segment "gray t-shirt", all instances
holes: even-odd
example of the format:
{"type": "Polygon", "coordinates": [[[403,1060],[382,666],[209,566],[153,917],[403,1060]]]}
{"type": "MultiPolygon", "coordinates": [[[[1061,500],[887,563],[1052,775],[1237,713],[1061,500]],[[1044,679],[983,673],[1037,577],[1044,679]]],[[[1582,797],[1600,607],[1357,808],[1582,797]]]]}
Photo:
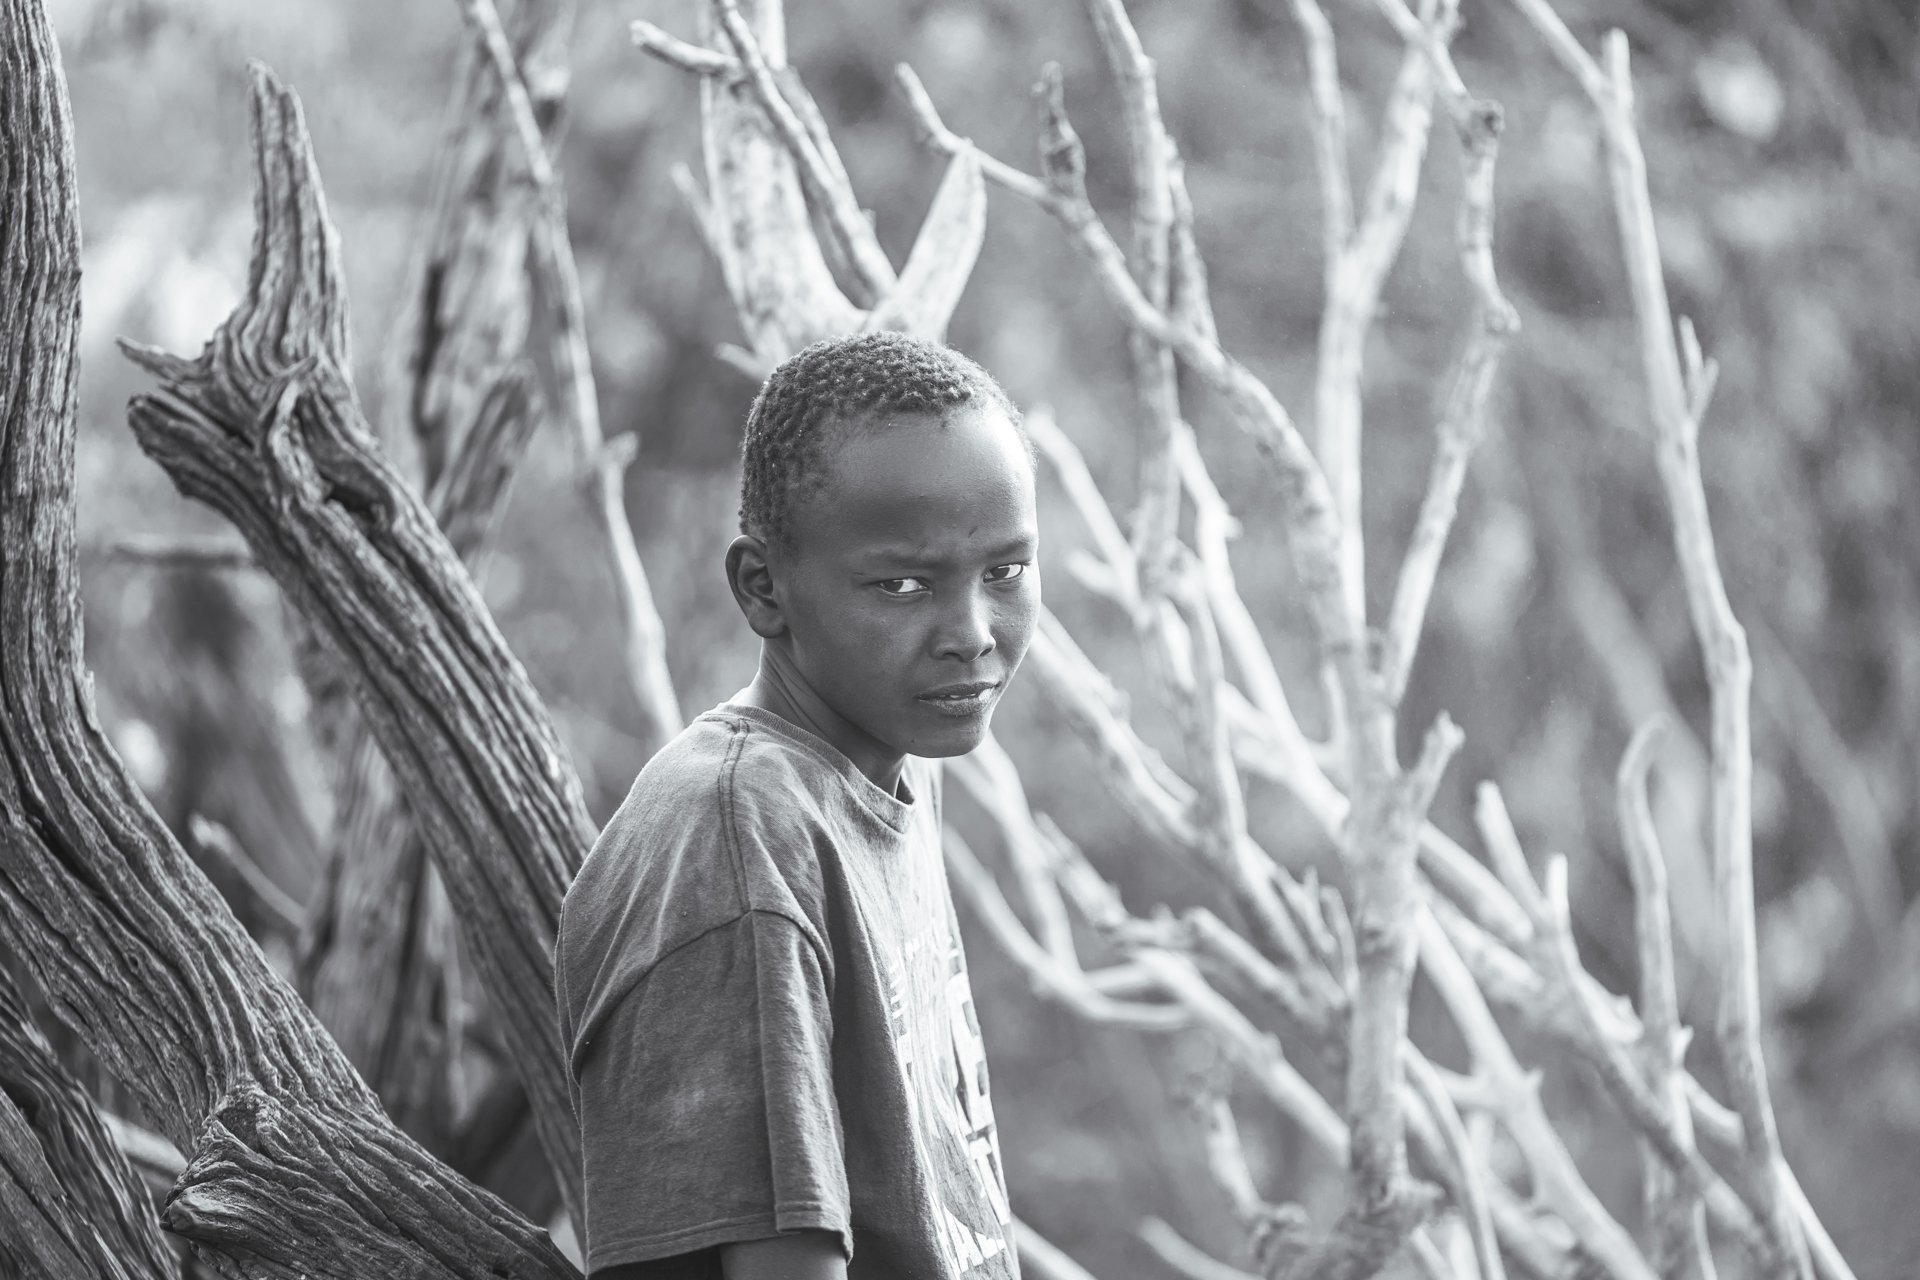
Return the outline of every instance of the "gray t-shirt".
{"type": "Polygon", "coordinates": [[[563,904],[556,957],[557,1000],[584,1157],[586,1255],[589,1272],[810,1227],[838,1233],[854,1280],[1019,1280],[981,1042],[942,860],[937,766],[910,757],[899,796],[884,791],[826,741],[762,709],[726,702],[695,720],[647,764],[591,851],[563,904]]]}

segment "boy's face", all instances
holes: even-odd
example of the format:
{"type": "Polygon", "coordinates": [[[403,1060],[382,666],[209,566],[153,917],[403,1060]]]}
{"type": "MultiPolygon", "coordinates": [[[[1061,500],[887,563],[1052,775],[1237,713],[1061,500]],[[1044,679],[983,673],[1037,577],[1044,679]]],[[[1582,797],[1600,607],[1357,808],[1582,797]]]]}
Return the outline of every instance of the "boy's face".
{"type": "Polygon", "coordinates": [[[892,752],[935,758],[964,754],[982,741],[995,705],[1027,650],[1040,606],[1034,476],[1024,441],[1000,406],[975,401],[940,417],[909,413],[841,429],[818,461],[821,483],[799,497],[790,519],[791,547],[776,554],[771,566],[788,655],[812,691],[853,728],[892,752]]]}

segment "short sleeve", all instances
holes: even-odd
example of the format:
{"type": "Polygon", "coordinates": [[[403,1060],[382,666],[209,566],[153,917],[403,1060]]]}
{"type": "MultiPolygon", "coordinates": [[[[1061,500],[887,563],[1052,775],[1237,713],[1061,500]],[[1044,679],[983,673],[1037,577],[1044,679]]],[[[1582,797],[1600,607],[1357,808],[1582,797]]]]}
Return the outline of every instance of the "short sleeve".
{"type": "Polygon", "coordinates": [[[681,945],[656,963],[611,1011],[578,1061],[578,1103],[584,1162],[589,1271],[809,1228],[835,1231],[851,1257],[851,1234],[841,1126],[834,1098],[829,994],[818,950],[796,922],[774,912],[750,911],[681,945]]]}

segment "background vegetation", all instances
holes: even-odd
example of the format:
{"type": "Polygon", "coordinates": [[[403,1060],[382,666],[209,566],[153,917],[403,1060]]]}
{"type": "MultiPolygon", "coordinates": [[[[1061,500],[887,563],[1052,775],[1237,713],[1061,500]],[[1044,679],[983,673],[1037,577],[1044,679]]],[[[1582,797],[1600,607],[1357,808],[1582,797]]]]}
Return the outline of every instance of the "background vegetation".
{"type": "MultiPolygon", "coordinates": [[[[1910,1275],[1920,1242],[1920,911],[1920,819],[1913,781],[1920,754],[1920,516],[1907,498],[1920,474],[1920,219],[1920,36],[1904,5],[1812,0],[1565,0],[1576,33],[1629,32],[1669,285],[1723,369],[1701,450],[1729,588],[1756,652],[1755,840],[1769,1052],[1787,1153],[1860,1276],[1910,1275]]],[[[457,5],[263,0],[55,0],[74,107],[87,250],[79,485],[90,657],[108,730],[177,831],[195,812],[227,825],[295,900],[312,893],[328,808],[270,581],[256,574],[156,566],[111,550],[131,537],[226,533],[215,515],[182,502],[126,431],[125,398],[146,381],[110,348],[115,335],[195,351],[241,289],[249,233],[244,63],[262,58],[302,94],[346,255],[360,386],[376,421],[398,343],[393,330],[462,28],[457,5]]],[[[1705,869],[1694,797],[1706,700],[1650,458],[1628,301],[1590,114],[1510,9],[1471,3],[1454,53],[1473,88],[1507,107],[1494,252],[1525,329],[1505,362],[1409,695],[1408,724],[1446,708],[1468,733],[1433,816],[1464,836],[1473,782],[1498,780],[1529,848],[1568,853],[1584,958],[1609,987],[1632,988],[1631,904],[1612,814],[1612,770],[1634,726],[1669,705],[1695,735],[1670,744],[1663,807],[1690,1008],[1705,1011],[1705,869]]],[[[642,440],[627,492],[684,707],[696,712],[746,683],[755,651],[724,590],[719,555],[733,529],[738,431],[755,383],[715,353],[739,337],[724,289],[668,177],[673,162],[698,162],[694,87],[628,46],[630,18],[690,31],[686,4],[581,4],[563,166],[606,427],[642,440]]],[[[986,936],[968,932],[1011,1186],[1019,1213],[1106,1280],[1167,1274],[1130,1230],[1148,1212],[1229,1256],[1235,1228],[1166,1092],[1209,1067],[1186,1041],[1088,1027],[1038,1002],[986,936]]],[[[1163,109],[1187,164],[1223,340],[1292,406],[1310,405],[1322,253],[1299,34],[1281,0],[1140,0],[1129,7],[1159,68],[1163,109]]],[[[791,47],[892,257],[900,258],[940,175],[890,85],[895,62],[912,62],[953,128],[1023,163],[1034,133],[1025,93],[1041,60],[1060,59],[1098,206],[1122,209],[1126,168],[1114,94],[1078,5],[1027,0],[824,0],[791,8],[791,47]]],[[[487,600],[556,716],[602,819],[641,763],[604,576],[565,440],[544,433],[523,467],[485,583],[487,600]]],[[[986,245],[950,334],[1028,405],[1050,404],[1120,509],[1134,485],[1134,434],[1122,328],[1046,214],[993,192],[986,245]]],[[[1401,545],[1424,485],[1433,401],[1468,302],[1451,244],[1456,165],[1429,159],[1421,211],[1367,347],[1369,539],[1401,545]]],[[[1037,807],[1055,814],[1135,903],[1209,901],[1209,887],[1152,856],[1057,724],[1016,686],[999,721],[1037,807]]],[[[1200,444],[1244,527],[1234,567],[1296,690],[1312,688],[1314,662],[1263,476],[1243,439],[1210,417],[1195,389],[1200,444]]],[[[1547,1074],[1569,1145],[1623,1221],[1637,1216],[1634,1146],[1603,1101],[1571,1070],[1547,1074]]],[[[1379,102],[1401,47],[1368,6],[1333,3],[1356,156],[1370,156],[1379,102]]],[[[1121,684],[1144,688],[1125,623],[1055,570],[1047,598],[1121,684]]],[[[1313,1208],[1339,1181],[1294,1135],[1250,1130],[1258,1172],[1313,1208]]],[[[1262,843],[1333,875],[1326,839],[1280,795],[1251,792],[1262,843]]],[[[1051,492],[1042,515],[1052,565],[1083,533],[1051,492]]],[[[1171,745],[1141,696],[1142,729],[1171,745]]]]}

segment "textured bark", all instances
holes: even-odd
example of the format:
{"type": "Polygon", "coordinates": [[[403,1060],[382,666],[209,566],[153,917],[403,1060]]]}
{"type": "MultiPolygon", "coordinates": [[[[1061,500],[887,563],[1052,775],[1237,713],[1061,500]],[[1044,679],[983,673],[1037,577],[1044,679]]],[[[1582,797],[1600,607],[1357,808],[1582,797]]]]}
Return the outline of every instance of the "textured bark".
{"type": "MultiPolygon", "coordinates": [[[[574,1273],[543,1233],[438,1164],[393,1125],[307,1008],[274,972],[144,798],[99,727],[82,658],[72,500],[79,263],[70,117],[50,25],[38,0],[0,0],[0,846],[0,926],[58,1014],[135,1096],[146,1118],[192,1158],[162,1217],[229,1276],[568,1276],[574,1273]]],[[[223,349],[277,364],[300,354],[289,330],[256,308],[241,314],[223,349]]],[[[309,310],[276,264],[260,261],[252,285],[313,320],[330,341],[344,341],[343,316],[309,310]]],[[[292,107],[258,72],[255,102],[281,120],[292,107]]],[[[286,180],[285,153],[263,148],[260,158],[267,182],[286,180]]],[[[254,418],[230,392],[220,402],[250,423],[254,418]]],[[[276,543],[255,543],[264,560],[285,560],[276,543]]],[[[323,472],[309,461],[300,476],[314,482],[323,472]]],[[[260,482],[259,500],[274,501],[275,490],[260,482]]],[[[228,466],[228,479],[245,483],[245,470],[228,466]]],[[[287,462],[283,435],[270,447],[287,462]]]]}
{"type": "MultiPolygon", "coordinates": [[[[347,707],[339,717],[343,728],[333,858],[309,920],[309,940],[301,959],[301,987],[316,1012],[401,1126],[444,1158],[450,1153],[469,1095],[461,1054],[466,1006],[452,908],[394,774],[357,712],[347,707]]],[[[436,465],[428,500],[450,543],[469,566],[482,562],[511,477],[538,422],[525,369],[516,364],[492,371],[491,391],[476,407],[477,421],[462,426],[454,453],[436,465]]]]}
{"type": "Polygon", "coordinates": [[[11,1211],[0,1215],[0,1262],[10,1264],[7,1274],[26,1274],[29,1260],[58,1276],[67,1254],[92,1262],[85,1275],[125,1274],[138,1280],[177,1280],[180,1268],[162,1238],[150,1195],[142,1179],[120,1151],[89,1095],[59,1063],[4,971],[0,969],[0,1112],[0,1181],[8,1184],[0,1196],[11,1211]]]}
{"type": "MultiPolygon", "coordinates": [[[[436,161],[432,205],[410,294],[411,307],[384,425],[387,440],[418,459],[419,484],[449,541],[472,570],[483,563],[511,475],[539,419],[524,362],[532,308],[529,254],[540,204],[519,171],[498,78],[469,41],[456,76],[446,138],[436,161]]],[[[326,879],[314,903],[301,968],[301,990],[398,1123],[443,1158],[453,1153],[471,1094],[462,1052],[471,1004],[463,985],[451,906],[397,780],[353,705],[350,682],[325,649],[309,666],[327,668],[336,765],[336,818],[326,879]]],[[[557,133],[567,78],[564,40],[571,27],[571,5],[557,0],[522,0],[507,12],[508,34],[544,134],[557,133]]],[[[509,1075],[492,1087],[518,1088],[509,1075]]]]}
{"type": "Polygon", "coordinates": [[[579,785],[544,706],[488,615],[477,589],[425,504],[381,453],[346,375],[346,313],[336,245],[297,101],[263,68],[254,68],[257,230],[248,295],[194,361],[124,343],[129,354],[162,380],[160,392],[135,398],[128,412],[135,436],[186,496],[205,502],[231,520],[290,601],[350,675],[360,713],[398,778],[420,832],[440,869],[511,1064],[530,1094],[534,1123],[570,1206],[578,1204],[579,1157],[552,997],[552,948],[563,893],[594,834],[579,785]]]}

